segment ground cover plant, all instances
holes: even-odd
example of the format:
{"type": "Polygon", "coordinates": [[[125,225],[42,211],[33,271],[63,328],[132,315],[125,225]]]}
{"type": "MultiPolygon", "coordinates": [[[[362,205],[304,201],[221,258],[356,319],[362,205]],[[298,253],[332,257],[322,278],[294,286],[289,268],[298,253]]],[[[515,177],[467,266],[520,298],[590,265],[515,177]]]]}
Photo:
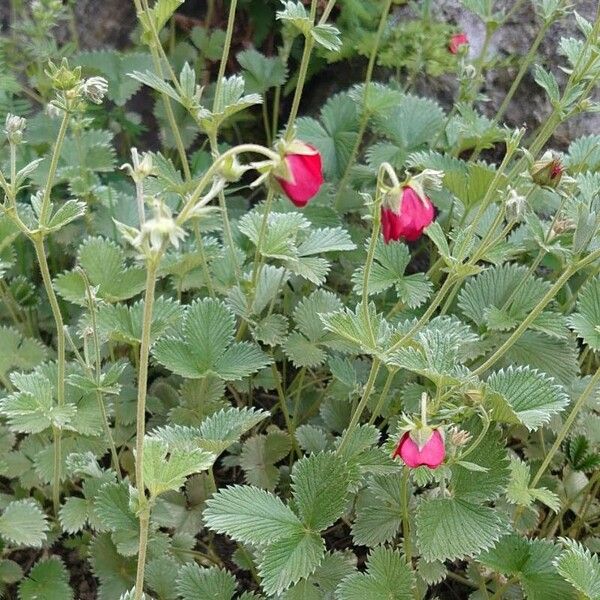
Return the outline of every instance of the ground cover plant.
{"type": "Polygon", "coordinates": [[[438,20],[429,2],[332,0],[207,2],[198,15],[182,14],[182,0],[134,0],[138,22],[126,49],[83,50],[73,2],[13,0],[9,26],[0,39],[0,115],[4,124],[0,160],[0,597],[23,600],[170,600],[279,598],[287,600],[532,599],[600,599],[600,475],[600,135],[586,135],[554,149],[553,134],[569,120],[599,111],[600,10],[587,18],[566,0],[536,0],[498,5],[491,0],[462,0],[486,30],[480,53],[456,25],[438,20]],[[489,51],[490,40],[524,4],[534,10],[539,31],[526,55],[502,60],[489,51]],[[518,87],[531,75],[548,97],[548,113],[536,130],[505,126],[518,87]],[[308,109],[329,66],[358,73],[356,82],[308,109]],[[512,84],[493,113],[483,90],[487,72],[512,68],[512,84]],[[555,22],[573,22],[576,34],[556,40],[562,62],[549,62],[537,51],[555,22]],[[415,92],[419,83],[442,77],[457,82],[447,107],[415,92]]]}

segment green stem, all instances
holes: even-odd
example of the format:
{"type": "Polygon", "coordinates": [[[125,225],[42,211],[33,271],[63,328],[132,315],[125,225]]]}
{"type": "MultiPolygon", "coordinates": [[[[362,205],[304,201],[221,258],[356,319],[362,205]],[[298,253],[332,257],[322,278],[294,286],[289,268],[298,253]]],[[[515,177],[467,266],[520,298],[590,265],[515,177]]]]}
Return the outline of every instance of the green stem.
{"type": "MultiPolygon", "coordinates": [[[[229,219],[225,196],[224,189],[220,189],[218,196],[218,200],[223,222],[223,228],[227,247],[234,269],[236,283],[239,283],[240,277],[240,269],[238,264],[231,226],[229,219]]],[[[219,152],[216,134],[213,132],[208,135],[212,155],[217,160],[219,156],[219,152]]]]}
{"type": "Polygon", "coordinates": [[[226,34],[219,69],[216,85],[213,107],[213,112],[220,105],[222,92],[222,85],[230,50],[236,14],[237,4],[237,0],[231,0],[226,34]]]}
{"type": "Polygon", "coordinates": [[[536,487],[571,428],[581,410],[595,391],[600,381],[600,368],[598,368],[588,384],[575,403],[572,409],[561,428],[553,444],[532,480],[530,486],[532,488],[536,487]]]}
{"type": "Polygon", "coordinates": [[[206,283],[209,294],[213,299],[215,296],[215,292],[207,260],[205,248],[199,224],[197,220],[194,224],[194,229],[196,240],[200,255],[202,264],[202,268],[206,283]]]}
{"type": "MultiPolygon", "coordinates": [[[[380,202],[375,201],[374,210],[374,222],[363,275],[362,308],[364,317],[369,332],[371,345],[374,349],[376,345],[376,340],[371,321],[369,309],[369,280],[375,253],[379,236],[381,218],[380,213],[380,202]]],[[[380,193],[378,188],[378,195],[380,193]]]]}
{"type": "MultiPolygon", "coordinates": [[[[314,44],[314,38],[309,34],[305,39],[304,47],[300,65],[297,83],[284,137],[285,141],[290,141],[294,134],[294,125],[298,112],[304,86],[308,70],[311,55],[314,44]]],[[[316,11],[317,0],[311,0],[310,19],[313,24],[316,11]]]]}
{"type": "Polygon", "coordinates": [[[150,518],[149,509],[147,506],[139,516],[140,528],[139,549],[136,575],[135,592],[134,600],[142,600],[144,597],[143,591],[146,557],[149,529],[149,522],[150,518]]]}
{"type": "Polygon", "coordinates": [[[113,437],[110,428],[109,419],[101,392],[99,390],[101,383],[101,358],[96,313],[95,303],[90,284],[85,272],[82,268],[79,273],[82,276],[86,290],[91,321],[95,360],[95,370],[94,377],[97,389],[96,394],[97,400],[102,417],[103,427],[108,440],[112,463],[119,479],[121,479],[121,473],[118,455],[113,437]]]}
{"type": "Polygon", "coordinates": [[[368,379],[363,392],[363,395],[351,418],[350,422],[343,434],[339,445],[336,451],[339,455],[350,439],[353,432],[359,422],[363,412],[367,405],[371,394],[373,390],[375,382],[381,363],[380,359],[374,357],[368,379]]]}
{"type": "Polygon", "coordinates": [[[387,0],[381,16],[373,47],[371,52],[365,78],[362,105],[362,114],[357,137],[353,147],[348,161],[343,174],[338,185],[338,190],[334,199],[333,204],[337,207],[341,195],[344,189],[352,167],[358,154],[369,120],[369,112],[367,108],[369,91],[371,83],[377,55],[381,42],[393,0],[387,0]]]}
{"type": "Polygon", "coordinates": [[[50,198],[57,170],[58,162],[70,120],[70,112],[64,111],[62,121],[54,147],[43,196],[39,221],[42,226],[46,224],[49,216],[50,204],[50,198]]]}
{"type": "Polygon", "coordinates": [[[409,502],[409,489],[410,469],[406,465],[403,470],[402,487],[402,530],[406,562],[411,566],[412,560],[412,554],[410,538],[409,502]]]}
{"type": "Polygon", "coordinates": [[[148,375],[150,340],[153,309],[154,304],[157,272],[160,261],[159,257],[148,258],[145,290],[142,334],[139,355],[138,386],[136,422],[136,450],[135,471],[136,485],[141,499],[145,493],[143,475],[143,447],[145,431],[145,421],[148,375]]]}
{"type": "Polygon", "coordinates": [[[579,269],[600,257],[600,250],[597,250],[584,259],[567,268],[561,276],[547,292],[518,327],[514,331],[509,337],[483,364],[473,371],[473,376],[479,376],[496,363],[516,342],[533,321],[539,316],[548,303],[552,301],[558,292],[574,273],[576,273],[579,269]]]}
{"type": "Polygon", "coordinates": [[[160,254],[148,259],[144,303],[142,334],[140,348],[139,360],[136,426],[135,473],[136,487],[142,508],[139,516],[140,532],[135,594],[135,600],[141,600],[143,596],[144,573],[150,514],[146,499],[143,472],[143,456],[145,429],[145,418],[148,377],[149,355],[153,308],[154,304],[157,273],[160,261],[160,254]]]}
{"type": "MultiPolygon", "coordinates": [[[[40,234],[32,238],[44,285],[55,323],[57,339],[57,403],[59,408],[64,406],[65,398],[65,340],[64,325],[57,297],[53,288],[44,243],[44,239],[40,234]]],[[[62,465],[61,444],[62,429],[53,426],[54,446],[53,504],[55,513],[57,516],[60,505],[60,485],[62,465]]]]}
{"type": "Polygon", "coordinates": [[[369,424],[372,425],[379,414],[380,414],[386,399],[389,393],[390,388],[397,371],[396,369],[389,371],[383,388],[378,402],[372,413],[372,414],[369,420],[369,424]]]}

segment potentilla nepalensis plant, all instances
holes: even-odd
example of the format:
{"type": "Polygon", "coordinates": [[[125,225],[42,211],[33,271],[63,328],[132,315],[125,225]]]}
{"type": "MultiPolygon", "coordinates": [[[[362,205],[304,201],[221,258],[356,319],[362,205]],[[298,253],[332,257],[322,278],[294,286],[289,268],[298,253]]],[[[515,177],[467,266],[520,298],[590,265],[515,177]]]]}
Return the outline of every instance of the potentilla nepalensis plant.
{"type": "Polygon", "coordinates": [[[207,2],[207,11],[187,17],[172,0],[134,0],[139,23],[129,50],[78,51],[77,21],[68,2],[44,1],[12,7],[10,32],[0,37],[0,117],[4,126],[0,157],[0,473],[2,477],[0,597],[28,600],[368,599],[423,600],[430,598],[598,598],[600,322],[600,138],[592,134],[563,143],[568,119],[595,111],[600,66],[600,14],[577,13],[564,1],[533,0],[539,31],[524,57],[499,57],[494,33],[514,22],[521,3],[505,10],[484,2],[463,2],[485,26],[477,43],[436,17],[434,3],[410,4],[397,13],[396,2],[207,2]],[[517,90],[533,80],[549,96],[541,126],[515,129],[506,122],[517,90]],[[558,20],[573,30],[558,43],[564,63],[539,54],[544,37],[558,20]],[[457,77],[455,99],[416,96],[433,77],[457,77]],[[496,114],[483,84],[511,80],[496,114]],[[315,106],[339,72],[357,81],[315,106]],[[552,149],[558,126],[562,150],[552,149]],[[65,20],[59,39],[52,27],[65,20]]]}

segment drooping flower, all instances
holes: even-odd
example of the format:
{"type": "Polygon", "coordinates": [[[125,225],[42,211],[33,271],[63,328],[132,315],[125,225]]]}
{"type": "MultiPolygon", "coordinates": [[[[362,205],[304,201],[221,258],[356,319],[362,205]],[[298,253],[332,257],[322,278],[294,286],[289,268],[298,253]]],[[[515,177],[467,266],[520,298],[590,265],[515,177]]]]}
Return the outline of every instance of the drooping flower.
{"type": "Polygon", "coordinates": [[[101,104],[108,90],[108,83],[106,79],[102,77],[95,76],[89,78],[84,81],[81,88],[82,92],[87,99],[96,104],[101,104]]]}
{"type": "Polygon", "coordinates": [[[410,431],[406,431],[400,438],[392,456],[393,458],[400,457],[409,468],[416,468],[421,466],[425,466],[431,469],[437,468],[443,461],[445,457],[445,445],[444,438],[440,430],[435,428],[424,427],[410,431]],[[413,438],[417,438],[416,442],[413,438]]]}
{"type": "Polygon", "coordinates": [[[399,193],[391,193],[382,206],[381,211],[382,233],[386,244],[392,241],[404,240],[409,241],[416,241],[422,234],[424,229],[431,224],[435,216],[434,206],[427,196],[420,196],[411,186],[404,186],[399,193]]]}
{"type": "Polygon", "coordinates": [[[451,35],[449,42],[448,47],[449,52],[453,54],[457,54],[462,46],[468,45],[469,41],[467,35],[463,32],[451,35]]]}
{"type": "Polygon", "coordinates": [[[281,163],[274,172],[275,179],[285,194],[297,207],[302,208],[317,194],[323,182],[322,161],[319,151],[311,145],[294,139],[291,143],[285,145],[281,163]]]}

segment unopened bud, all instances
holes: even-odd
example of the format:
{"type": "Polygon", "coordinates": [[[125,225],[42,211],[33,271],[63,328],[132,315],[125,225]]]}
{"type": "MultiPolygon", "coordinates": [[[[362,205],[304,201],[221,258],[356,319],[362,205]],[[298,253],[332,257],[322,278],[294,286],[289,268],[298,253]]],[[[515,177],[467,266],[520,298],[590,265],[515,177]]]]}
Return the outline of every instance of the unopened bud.
{"type": "Polygon", "coordinates": [[[519,221],[522,219],[525,212],[526,204],[526,198],[518,193],[514,188],[510,188],[508,197],[506,201],[506,215],[509,220],[514,221],[519,221]]]}
{"type": "Polygon", "coordinates": [[[9,113],[6,117],[4,131],[9,142],[10,143],[16,145],[21,143],[26,124],[26,119],[9,113]]]}
{"type": "Polygon", "coordinates": [[[564,171],[564,168],[559,158],[550,151],[548,151],[537,161],[535,161],[530,171],[533,181],[539,185],[555,188],[559,185],[564,171]]]}
{"type": "Polygon", "coordinates": [[[151,153],[144,153],[140,156],[137,150],[134,146],[131,150],[132,164],[126,163],[119,168],[127,170],[132,179],[137,182],[141,181],[153,173],[153,159],[151,153]]]}
{"type": "Polygon", "coordinates": [[[46,73],[51,80],[54,89],[65,92],[75,90],[81,84],[81,67],[70,68],[66,59],[64,57],[59,67],[57,66],[50,60],[46,73]]]}

